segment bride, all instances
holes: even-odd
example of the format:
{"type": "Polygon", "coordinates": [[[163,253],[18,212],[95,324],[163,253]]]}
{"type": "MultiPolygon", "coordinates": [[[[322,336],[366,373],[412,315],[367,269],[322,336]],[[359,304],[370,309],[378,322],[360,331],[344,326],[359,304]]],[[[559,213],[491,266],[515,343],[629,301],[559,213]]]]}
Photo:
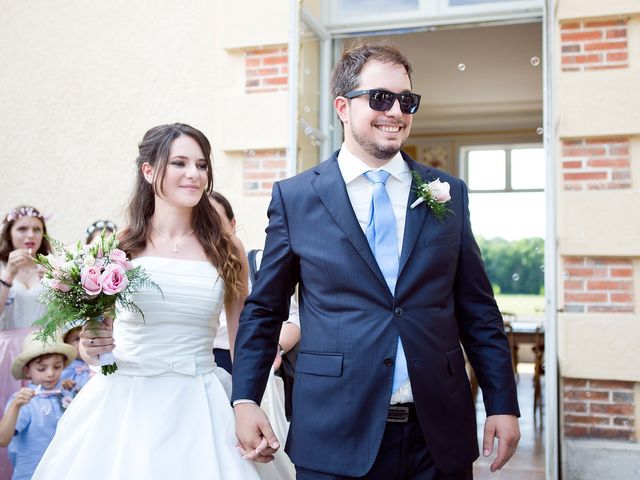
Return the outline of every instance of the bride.
{"type": "Polygon", "coordinates": [[[212,187],[211,145],[199,130],[184,124],[156,126],[147,132],[139,146],[135,191],[128,208],[129,225],[120,235],[120,246],[137,266],[141,264],[163,291],[142,291],[132,299],[144,311],[144,316],[127,311],[118,311],[114,325],[103,325],[99,331],[83,330],[81,345],[85,358],[95,366],[99,354],[113,351],[120,369],[110,376],[96,375],[81,391],[58,424],[56,435],[35,472],[33,479],[115,479],[119,478],[152,479],[172,478],[242,480],[259,479],[252,461],[244,460],[236,445],[234,416],[229,401],[230,377],[223,369],[217,368],[211,351],[220,312],[225,307],[231,346],[234,339],[246,291],[247,263],[238,242],[223,232],[220,220],[206,194],[212,187]]]}

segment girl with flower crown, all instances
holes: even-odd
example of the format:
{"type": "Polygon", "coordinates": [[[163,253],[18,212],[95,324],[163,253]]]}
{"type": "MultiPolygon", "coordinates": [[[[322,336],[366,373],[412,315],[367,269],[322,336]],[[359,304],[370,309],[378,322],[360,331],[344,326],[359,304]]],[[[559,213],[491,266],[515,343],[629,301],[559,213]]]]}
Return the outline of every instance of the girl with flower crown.
{"type": "MultiPolygon", "coordinates": [[[[22,384],[10,375],[11,365],[20,352],[22,341],[33,329],[32,324],[44,313],[44,306],[37,301],[42,290],[40,268],[32,261],[38,253],[46,255],[50,252],[50,245],[44,236],[46,232],[45,217],[35,208],[24,204],[12,209],[3,217],[0,235],[0,352],[0,412],[4,410],[9,394],[19,389],[22,384]]],[[[10,467],[5,449],[0,449],[0,478],[10,478],[10,467]]]]}

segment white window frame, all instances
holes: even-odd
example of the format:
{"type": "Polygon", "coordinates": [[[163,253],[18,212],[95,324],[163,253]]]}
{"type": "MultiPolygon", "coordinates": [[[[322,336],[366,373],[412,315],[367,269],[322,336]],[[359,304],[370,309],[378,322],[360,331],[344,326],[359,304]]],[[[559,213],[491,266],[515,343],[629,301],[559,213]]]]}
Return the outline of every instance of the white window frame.
{"type": "Polygon", "coordinates": [[[529,189],[513,188],[511,184],[511,152],[514,150],[532,148],[537,148],[544,149],[543,143],[517,143],[467,145],[460,147],[459,163],[459,170],[463,179],[469,184],[469,164],[468,160],[470,152],[482,150],[504,150],[506,163],[505,168],[505,188],[499,189],[473,189],[469,185],[469,193],[514,193],[537,192],[544,192],[545,188],[535,188],[529,189]]]}

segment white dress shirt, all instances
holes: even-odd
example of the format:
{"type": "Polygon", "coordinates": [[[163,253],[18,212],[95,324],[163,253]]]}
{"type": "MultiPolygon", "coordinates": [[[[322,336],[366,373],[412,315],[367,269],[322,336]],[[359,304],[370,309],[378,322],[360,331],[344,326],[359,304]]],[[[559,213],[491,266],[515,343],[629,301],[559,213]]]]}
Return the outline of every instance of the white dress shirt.
{"type": "MultiPolygon", "coordinates": [[[[363,232],[365,232],[369,219],[372,195],[374,186],[372,182],[365,177],[364,173],[371,170],[386,170],[390,175],[386,183],[386,189],[390,199],[396,222],[398,257],[401,255],[406,218],[406,213],[412,178],[408,165],[399,152],[381,168],[373,169],[350,152],[344,143],[337,158],[339,168],[346,185],[347,192],[353,209],[363,232]]],[[[391,397],[390,404],[413,402],[411,387],[408,379],[391,397]]]]}

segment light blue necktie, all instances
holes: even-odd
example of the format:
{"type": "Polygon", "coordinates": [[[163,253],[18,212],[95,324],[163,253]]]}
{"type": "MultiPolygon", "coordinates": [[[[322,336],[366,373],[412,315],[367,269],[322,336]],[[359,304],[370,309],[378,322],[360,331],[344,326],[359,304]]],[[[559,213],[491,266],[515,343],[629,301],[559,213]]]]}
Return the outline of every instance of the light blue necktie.
{"type": "MultiPolygon", "coordinates": [[[[390,200],[385,186],[390,174],[382,169],[378,171],[369,171],[364,174],[374,185],[369,218],[366,230],[367,239],[390,290],[394,295],[399,266],[399,260],[397,244],[397,231],[395,218],[390,200]]],[[[401,341],[399,337],[398,342],[393,382],[392,393],[408,380],[408,372],[406,359],[401,341]]]]}

